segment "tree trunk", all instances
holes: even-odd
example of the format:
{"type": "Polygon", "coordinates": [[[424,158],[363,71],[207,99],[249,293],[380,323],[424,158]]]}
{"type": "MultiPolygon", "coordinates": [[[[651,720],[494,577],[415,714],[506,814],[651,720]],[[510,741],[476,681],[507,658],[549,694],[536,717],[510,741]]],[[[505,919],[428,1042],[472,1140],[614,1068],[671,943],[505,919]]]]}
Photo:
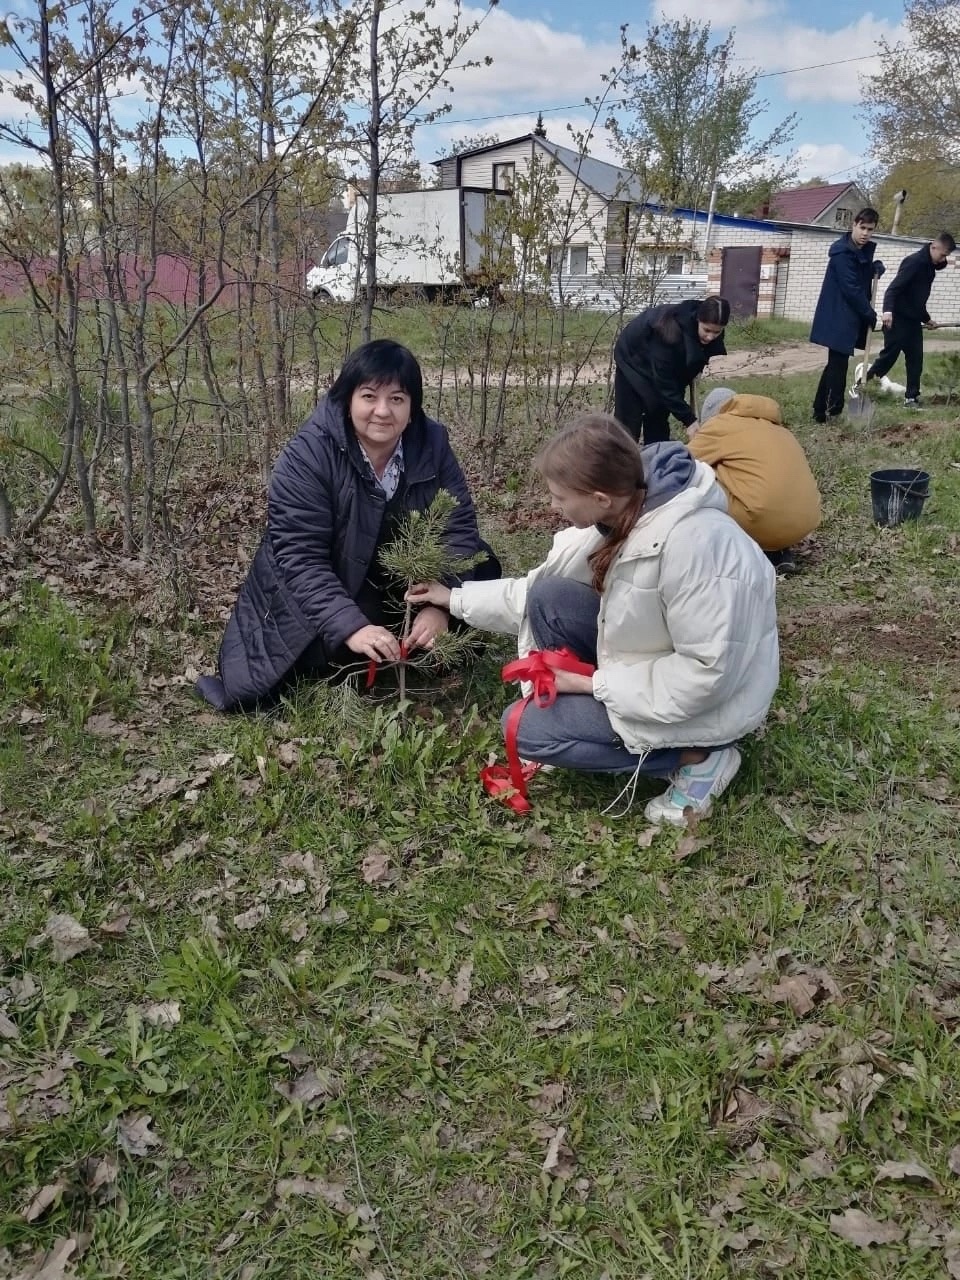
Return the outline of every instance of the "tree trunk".
{"type": "Polygon", "coordinates": [[[370,115],[368,128],[369,158],[369,183],[367,196],[366,265],[366,287],[362,313],[361,340],[366,343],[371,340],[373,313],[376,295],[377,257],[377,221],[379,186],[381,174],[380,136],[382,126],[381,111],[381,93],[379,59],[379,24],[383,0],[372,0],[369,54],[370,98],[370,115]]]}

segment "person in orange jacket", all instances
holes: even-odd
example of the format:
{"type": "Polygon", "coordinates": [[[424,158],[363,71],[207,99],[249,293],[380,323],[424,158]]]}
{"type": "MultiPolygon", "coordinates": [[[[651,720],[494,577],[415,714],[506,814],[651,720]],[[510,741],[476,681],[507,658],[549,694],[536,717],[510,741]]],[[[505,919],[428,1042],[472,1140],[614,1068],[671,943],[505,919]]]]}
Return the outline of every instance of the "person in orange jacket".
{"type": "Polygon", "coordinates": [[[712,389],[703,400],[699,421],[690,428],[689,451],[699,460],[711,466],[727,497],[729,514],[759,544],[780,574],[797,572],[792,547],[821,523],[821,503],[817,485],[799,441],[783,424],[780,407],[774,399],[762,395],[740,394],[724,387],[712,389]]]}

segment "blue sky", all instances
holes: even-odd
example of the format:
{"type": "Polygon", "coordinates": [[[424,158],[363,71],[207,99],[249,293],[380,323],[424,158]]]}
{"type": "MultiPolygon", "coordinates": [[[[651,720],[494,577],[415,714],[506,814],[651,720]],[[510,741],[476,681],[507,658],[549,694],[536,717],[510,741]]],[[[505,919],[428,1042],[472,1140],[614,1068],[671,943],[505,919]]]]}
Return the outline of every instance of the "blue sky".
{"type": "MultiPolygon", "coordinates": [[[[719,37],[735,28],[735,53],[741,65],[767,74],[758,87],[771,106],[756,127],[770,129],[792,111],[798,118],[794,142],[801,180],[817,174],[836,182],[855,177],[868,163],[869,140],[860,105],[862,73],[877,69],[876,42],[882,37],[894,42],[903,38],[902,4],[881,0],[867,9],[844,0],[715,0],[707,6],[684,0],[663,0],[646,8],[613,0],[591,5],[575,0],[504,0],[489,14],[469,50],[474,56],[491,53],[493,66],[459,75],[450,117],[422,132],[417,146],[422,156],[433,159],[453,139],[481,131],[507,138],[528,131],[542,108],[549,136],[560,143],[568,139],[567,124],[584,125],[590,117],[584,110],[567,109],[598,90],[600,73],[616,63],[620,23],[629,22],[633,40],[641,42],[649,21],[687,17],[709,21],[719,37]],[[856,58],[861,60],[786,74],[769,74],[856,58]]],[[[607,140],[599,135],[590,150],[602,158],[612,157],[607,140]]]]}
{"type": "MultiPolygon", "coordinates": [[[[881,36],[893,42],[903,38],[901,3],[878,0],[867,11],[847,0],[718,0],[695,6],[688,0],[658,0],[648,7],[619,0],[502,0],[494,10],[467,7],[467,16],[484,19],[465,56],[476,59],[492,56],[492,66],[456,72],[451,112],[435,124],[418,130],[416,145],[422,161],[431,160],[448,150],[452,141],[483,132],[503,139],[529,132],[542,109],[549,138],[569,142],[568,125],[581,130],[590,123],[590,112],[575,105],[601,91],[601,76],[618,62],[620,23],[629,23],[631,38],[641,44],[649,21],[683,18],[709,19],[718,37],[735,28],[735,55],[742,66],[757,69],[763,76],[759,88],[771,106],[756,128],[769,130],[791,111],[799,116],[794,141],[800,179],[816,174],[834,182],[854,177],[869,163],[867,127],[861,107],[861,75],[878,67],[875,52],[881,36]]],[[[13,62],[9,50],[0,50],[0,117],[23,114],[1,79],[13,62]]],[[[605,159],[615,158],[608,138],[601,132],[591,140],[590,153],[605,159]]],[[[453,0],[438,0],[432,16],[441,22],[449,15],[453,0]]],[[[135,81],[128,86],[128,110],[135,113],[138,94],[135,81]]],[[[35,0],[11,0],[15,9],[35,11],[35,0]]],[[[11,148],[0,145],[0,162],[14,158],[11,148]]]]}

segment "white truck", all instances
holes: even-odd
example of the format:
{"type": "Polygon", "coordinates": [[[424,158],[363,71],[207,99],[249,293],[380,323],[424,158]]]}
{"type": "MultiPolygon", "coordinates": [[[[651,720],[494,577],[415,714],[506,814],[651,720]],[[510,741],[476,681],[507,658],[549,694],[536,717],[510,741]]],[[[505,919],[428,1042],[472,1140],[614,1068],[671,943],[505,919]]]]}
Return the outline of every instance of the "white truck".
{"type": "MultiPolygon", "coordinates": [[[[378,199],[377,287],[384,290],[403,288],[418,289],[429,298],[445,291],[460,291],[475,286],[490,257],[488,214],[492,203],[510,199],[507,194],[468,188],[438,188],[398,193],[381,193],[378,199]]],[[[351,303],[364,289],[366,282],[366,258],[367,200],[359,195],[348,212],[346,229],[334,239],[319,262],[306,275],[307,291],[316,299],[351,303]]]]}

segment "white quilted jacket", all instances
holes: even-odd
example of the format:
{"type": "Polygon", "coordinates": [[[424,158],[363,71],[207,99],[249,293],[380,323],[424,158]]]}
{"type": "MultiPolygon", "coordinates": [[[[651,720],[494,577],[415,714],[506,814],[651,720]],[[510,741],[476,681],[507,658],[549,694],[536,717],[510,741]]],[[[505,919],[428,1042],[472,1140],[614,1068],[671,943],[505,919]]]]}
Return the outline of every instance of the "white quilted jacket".
{"type": "MultiPolygon", "coordinates": [[[[732,742],[761,724],[779,683],[779,660],[774,571],[758,546],[726,513],[726,500],[709,467],[698,462],[690,484],[657,508],[641,516],[607,575],[598,622],[598,665],[593,680],[594,697],[604,703],[615,731],[630,751],[639,754],[654,748],[719,745],[732,742]]],[[[589,584],[592,576],[587,557],[603,538],[597,528],[563,530],[556,537],[546,559],[523,578],[465,583],[451,593],[450,612],[478,628],[517,635],[521,657],[535,647],[526,614],[526,593],[532,582],[551,573],[589,584]]]]}

